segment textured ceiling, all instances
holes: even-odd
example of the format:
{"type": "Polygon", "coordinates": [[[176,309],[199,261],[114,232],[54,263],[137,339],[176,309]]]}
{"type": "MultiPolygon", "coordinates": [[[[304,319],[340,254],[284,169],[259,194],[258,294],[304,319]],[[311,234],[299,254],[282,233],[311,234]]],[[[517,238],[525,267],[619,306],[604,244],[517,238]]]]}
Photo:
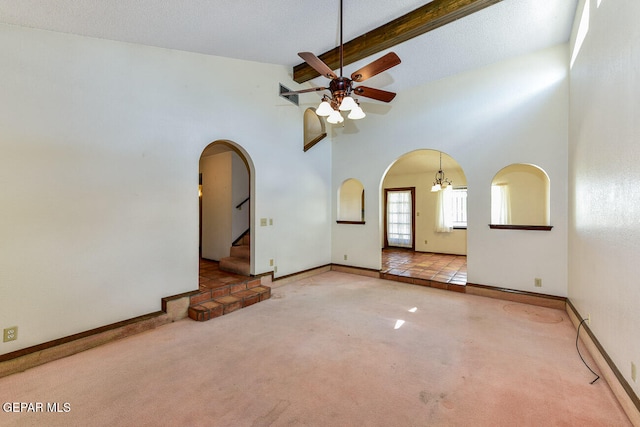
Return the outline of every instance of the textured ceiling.
{"type": "MultiPolygon", "coordinates": [[[[0,22],[87,36],[282,65],[290,68],[301,62],[296,52],[311,51],[318,55],[336,46],[339,41],[339,0],[312,1],[286,0],[255,1],[251,0],[0,0],[0,22]]],[[[400,57],[402,64],[370,80],[367,85],[399,92],[412,86],[568,41],[578,0],[504,0],[477,13],[392,48],[400,57]]],[[[344,0],[344,38],[345,42],[421,6],[429,1],[403,0],[344,0]]],[[[345,70],[346,75],[385,53],[381,52],[373,57],[348,66],[345,70]]],[[[320,77],[311,82],[316,85],[326,85],[320,77]]],[[[293,89],[299,87],[291,80],[290,84],[293,89]]]]}

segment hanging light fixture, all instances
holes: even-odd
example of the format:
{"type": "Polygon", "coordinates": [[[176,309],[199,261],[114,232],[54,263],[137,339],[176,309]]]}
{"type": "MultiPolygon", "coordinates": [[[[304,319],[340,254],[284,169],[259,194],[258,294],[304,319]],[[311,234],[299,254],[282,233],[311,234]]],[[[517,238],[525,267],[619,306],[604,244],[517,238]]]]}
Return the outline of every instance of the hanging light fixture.
{"type": "Polygon", "coordinates": [[[341,120],[337,119],[337,115],[342,116],[339,112],[350,112],[347,117],[353,120],[357,120],[366,117],[366,115],[355,99],[350,96],[351,91],[349,87],[348,89],[343,91],[339,90],[333,91],[331,98],[325,94],[320,104],[316,110],[316,114],[319,116],[329,117],[334,116],[334,121],[327,119],[328,122],[334,124],[343,122],[344,118],[341,120]]]}
{"type": "Polygon", "coordinates": [[[452,181],[445,177],[444,173],[442,169],[442,152],[440,152],[440,164],[438,172],[435,175],[435,180],[431,189],[431,192],[438,192],[444,188],[448,185],[452,185],[452,181]]]}
{"type": "Polygon", "coordinates": [[[360,83],[397,65],[401,62],[399,57],[394,53],[390,52],[352,73],[350,78],[343,75],[344,57],[343,28],[343,0],[340,0],[339,29],[340,38],[339,51],[339,63],[340,75],[336,74],[326,63],[311,52],[297,52],[299,56],[320,75],[330,79],[329,87],[316,87],[294,91],[280,92],[280,96],[285,96],[303,93],[330,90],[330,95],[323,96],[322,100],[316,111],[317,116],[327,117],[327,122],[334,124],[344,122],[344,118],[341,112],[348,112],[347,117],[352,120],[358,120],[367,116],[353,96],[365,97],[384,102],[390,102],[395,98],[396,93],[364,86],[353,86],[354,83],[360,83]]]}
{"type": "Polygon", "coordinates": [[[357,120],[367,116],[351,95],[353,90],[352,80],[343,76],[344,49],[343,40],[343,2],[340,0],[340,44],[339,48],[340,64],[340,77],[333,78],[330,83],[329,88],[331,92],[331,96],[324,96],[322,101],[316,112],[319,116],[328,116],[327,121],[332,124],[341,123],[345,120],[340,112],[349,110],[348,119],[357,120]],[[327,112],[327,106],[331,108],[334,112],[327,112]],[[317,111],[320,110],[322,114],[317,111]]]}

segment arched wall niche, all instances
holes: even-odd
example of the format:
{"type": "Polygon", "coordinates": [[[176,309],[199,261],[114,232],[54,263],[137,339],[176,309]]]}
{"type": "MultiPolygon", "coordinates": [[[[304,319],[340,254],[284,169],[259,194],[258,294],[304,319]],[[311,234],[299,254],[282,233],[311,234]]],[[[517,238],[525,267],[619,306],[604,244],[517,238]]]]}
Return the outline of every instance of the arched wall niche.
{"type": "Polygon", "coordinates": [[[500,170],[493,178],[491,184],[491,228],[546,230],[551,229],[550,220],[550,181],[546,172],[538,166],[531,164],[520,163],[509,165],[500,170]]]}
{"type": "Polygon", "coordinates": [[[315,112],[315,108],[307,108],[304,113],[303,118],[303,127],[304,131],[303,142],[303,150],[306,152],[321,140],[327,136],[324,122],[315,112]]]}
{"type": "Polygon", "coordinates": [[[364,197],[364,186],[360,181],[354,178],[349,178],[342,183],[338,191],[338,201],[337,221],[338,223],[361,224],[365,224],[364,197]]]}

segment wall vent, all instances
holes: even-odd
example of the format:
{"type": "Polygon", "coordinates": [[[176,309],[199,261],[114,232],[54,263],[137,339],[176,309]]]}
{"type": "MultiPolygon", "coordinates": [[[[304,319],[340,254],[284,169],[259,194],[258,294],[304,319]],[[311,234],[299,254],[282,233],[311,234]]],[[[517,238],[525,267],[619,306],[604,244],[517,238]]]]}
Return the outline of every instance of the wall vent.
{"type": "Polygon", "coordinates": [[[291,90],[280,83],[279,86],[279,92],[280,96],[288,100],[297,106],[299,105],[299,98],[298,94],[286,95],[282,95],[283,93],[288,92],[291,90]]]}

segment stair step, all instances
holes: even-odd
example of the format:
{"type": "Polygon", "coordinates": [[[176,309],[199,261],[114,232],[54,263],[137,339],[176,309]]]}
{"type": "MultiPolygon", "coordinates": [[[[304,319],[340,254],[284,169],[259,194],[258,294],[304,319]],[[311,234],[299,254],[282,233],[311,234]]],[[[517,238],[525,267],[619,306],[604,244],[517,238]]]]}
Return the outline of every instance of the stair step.
{"type": "Polygon", "coordinates": [[[198,321],[206,321],[232,312],[270,298],[271,294],[270,287],[261,285],[261,279],[255,279],[244,282],[228,284],[215,288],[201,291],[195,294],[191,295],[188,314],[191,319],[198,321]]]}
{"type": "Polygon", "coordinates": [[[226,271],[248,276],[250,275],[250,263],[249,259],[232,256],[223,258],[219,261],[219,270],[226,271]]]}
{"type": "Polygon", "coordinates": [[[241,258],[249,260],[250,258],[251,249],[249,245],[239,245],[235,246],[230,247],[230,256],[232,257],[241,258]]]}

